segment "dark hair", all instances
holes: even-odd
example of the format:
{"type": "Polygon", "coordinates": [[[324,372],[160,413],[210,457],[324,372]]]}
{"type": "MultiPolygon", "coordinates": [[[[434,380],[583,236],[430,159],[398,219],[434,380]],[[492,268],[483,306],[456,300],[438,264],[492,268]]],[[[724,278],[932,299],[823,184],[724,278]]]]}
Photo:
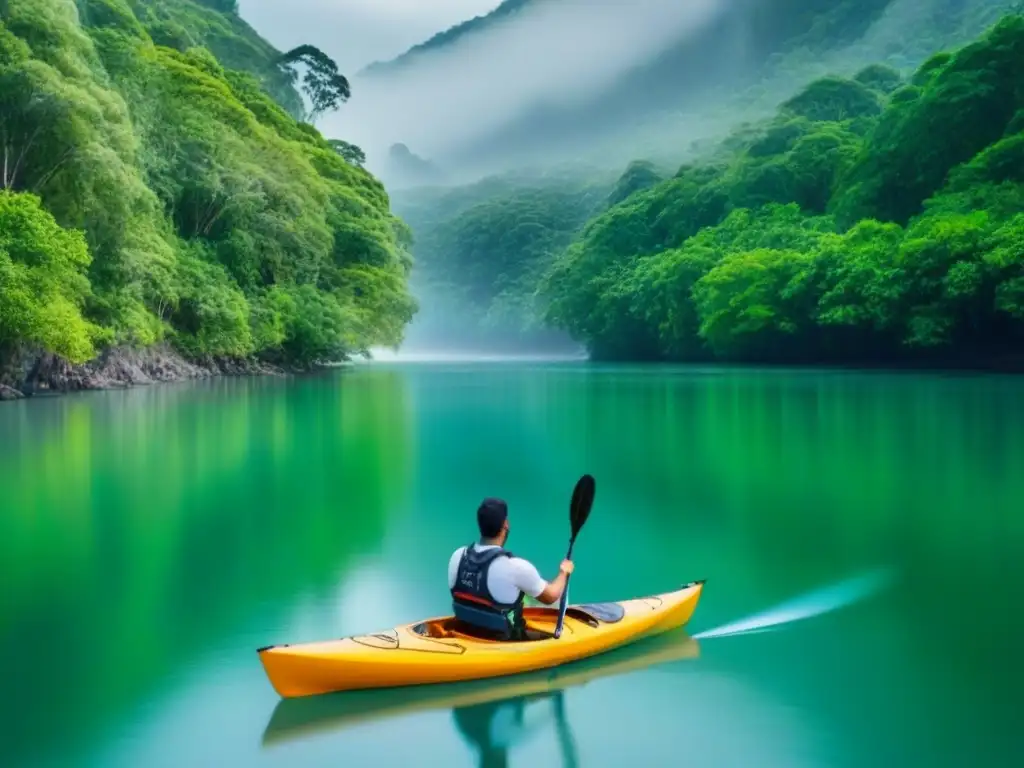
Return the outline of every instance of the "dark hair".
{"type": "Polygon", "coordinates": [[[478,525],[482,538],[491,539],[498,536],[507,517],[507,505],[503,500],[495,498],[487,498],[479,505],[477,512],[478,525]]]}

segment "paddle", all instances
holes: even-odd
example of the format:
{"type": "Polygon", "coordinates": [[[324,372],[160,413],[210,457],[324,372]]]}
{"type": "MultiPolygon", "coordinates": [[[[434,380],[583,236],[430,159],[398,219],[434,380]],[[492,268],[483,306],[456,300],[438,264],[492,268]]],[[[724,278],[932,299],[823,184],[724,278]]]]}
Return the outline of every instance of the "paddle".
{"type": "MultiPolygon", "coordinates": [[[[571,559],[573,548],[576,538],[589,516],[595,495],[595,480],[591,475],[585,474],[578,481],[573,492],[570,505],[570,514],[571,536],[566,559],[571,559]]],[[[560,637],[567,607],[568,595],[568,584],[570,576],[567,576],[565,588],[560,600],[558,619],[554,633],[556,639],[560,637]]]]}

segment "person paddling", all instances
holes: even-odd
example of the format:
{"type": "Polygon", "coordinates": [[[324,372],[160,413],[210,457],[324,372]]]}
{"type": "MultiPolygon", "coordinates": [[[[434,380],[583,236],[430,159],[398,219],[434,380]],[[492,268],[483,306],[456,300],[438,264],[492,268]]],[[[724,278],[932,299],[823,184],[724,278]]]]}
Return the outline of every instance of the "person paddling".
{"type": "Polygon", "coordinates": [[[567,559],[560,563],[558,577],[547,583],[530,562],[514,555],[504,547],[509,535],[508,510],[505,501],[495,498],[485,498],[476,512],[481,541],[455,550],[449,561],[448,578],[455,617],[471,627],[504,640],[526,640],[526,628],[522,613],[525,594],[547,605],[559,602],[574,567],[572,561],[567,559]]]}

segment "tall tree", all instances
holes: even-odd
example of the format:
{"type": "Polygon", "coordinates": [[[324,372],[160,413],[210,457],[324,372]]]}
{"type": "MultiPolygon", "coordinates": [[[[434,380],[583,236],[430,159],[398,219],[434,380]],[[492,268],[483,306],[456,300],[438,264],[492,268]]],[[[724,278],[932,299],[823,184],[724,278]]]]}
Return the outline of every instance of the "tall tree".
{"type": "Polygon", "coordinates": [[[296,65],[305,65],[306,71],[302,80],[304,92],[313,104],[308,116],[311,123],[315,123],[316,119],[325,112],[335,110],[350,97],[351,93],[348,79],[339,72],[336,63],[328,56],[316,47],[309,45],[303,45],[293,49],[282,55],[279,63],[290,75],[293,80],[297,78],[296,65]]]}
{"type": "Polygon", "coordinates": [[[349,163],[362,168],[366,160],[365,154],[361,148],[355,145],[340,139],[329,139],[328,143],[335,152],[349,163]]]}
{"type": "Polygon", "coordinates": [[[74,124],[70,118],[71,106],[61,95],[52,71],[37,62],[32,62],[27,65],[0,68],[0,190],[39,189],[62,167],[75,151],[74,124]]]}

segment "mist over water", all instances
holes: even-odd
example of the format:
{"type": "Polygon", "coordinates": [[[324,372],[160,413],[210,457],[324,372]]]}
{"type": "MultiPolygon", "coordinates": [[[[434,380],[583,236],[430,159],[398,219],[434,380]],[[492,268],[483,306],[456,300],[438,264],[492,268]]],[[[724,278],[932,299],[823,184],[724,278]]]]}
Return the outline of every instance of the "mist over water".
{"type": "Polygon", "coordinates": [[[566,332],[548,327],[525,328],[523,318],[487,319],[487,304],[463,300],[451,291],[447,292],[432,285],[429,280],[417,279],[419,268],[414,267],[410,289],[419,304],[418,311],[405,331],[399,350],[377,349],[373,355],[375,360],[417,361],[443,359],[477,360],[500,359],[539,360],[558,359],[583,360],[588,356],[583,345],[573,340],[566,332]]]}
{"type": "Polygon", "coordinates": [[[372,358],[365,362],[376,363],[476,363],[501,362],[520,363],[574,361],[586,359],[585,354],[556,353],[494,352],[424,347],[411,350],[379,348],[371,349],[372,358]]]}

